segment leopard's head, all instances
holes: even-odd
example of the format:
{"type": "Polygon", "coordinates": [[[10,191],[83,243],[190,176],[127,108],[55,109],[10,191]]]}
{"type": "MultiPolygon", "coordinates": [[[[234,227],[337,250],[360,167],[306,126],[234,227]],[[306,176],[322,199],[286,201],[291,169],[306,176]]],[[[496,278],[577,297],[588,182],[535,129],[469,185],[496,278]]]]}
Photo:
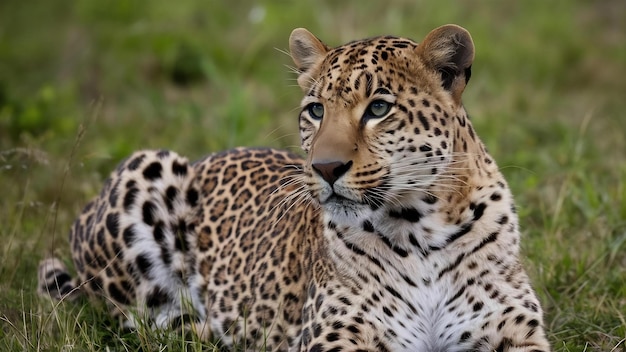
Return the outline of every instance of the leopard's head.
{"type": "Polygon", "coordinates": [[[290,36],[290,51],[299,74],[298,83],[304,92],[299,120],[302,147],[308,156],[304,171],[307,185],[311,194],[322,206],[326,214],[336,223],[352,223],[361,220],[380,208],[401,209],[420,200],[428,202],[436,201],[433,187],[442,187],[449,181],[454,182],[455,154],[467,152],[467,146],[460,145],[461,128],[470,127],[461,102],[461,96],[469,79],[474,55],[474,48],[470,33],[457,25],[448,25],[432,30],[420,44],[409,39],[388,36],[356,41],[331,49],[305,29],[295,29],[290,36]]]}

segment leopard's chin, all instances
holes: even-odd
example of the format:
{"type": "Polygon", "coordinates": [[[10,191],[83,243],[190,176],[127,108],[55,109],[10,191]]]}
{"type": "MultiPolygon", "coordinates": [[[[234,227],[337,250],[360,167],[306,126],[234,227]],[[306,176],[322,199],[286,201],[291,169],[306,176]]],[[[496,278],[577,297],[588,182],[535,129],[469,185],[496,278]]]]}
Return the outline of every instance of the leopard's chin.
{"type": "Polygon", "coordinates": [[[339,195],[333,194],[320,204],[326,219],[338,225],[351,225],[360,224],[363,220],[368,218],[372,211],[370,207],[366,204],[355,201],[339,195]]]}

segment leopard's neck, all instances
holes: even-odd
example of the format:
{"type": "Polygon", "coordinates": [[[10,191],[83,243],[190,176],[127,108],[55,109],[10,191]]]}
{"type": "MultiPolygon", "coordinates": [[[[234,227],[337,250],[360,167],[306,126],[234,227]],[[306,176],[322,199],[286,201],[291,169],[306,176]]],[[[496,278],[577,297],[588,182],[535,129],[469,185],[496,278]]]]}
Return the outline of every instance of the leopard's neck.
{"type": "MultiPolygon", "coordinates": [[[[375,210],[359,221],[349,224],[337,224],[332,221],[332,216],[327,213],[324,217],[324,231],[329,256],[339,270],[353,277],[357,277],[361,266],[371,262],[377,265],[396,266],[399,270],[403,265],[409,272],[422,270],[421,265],[429,266],[435,273],[437,266],[443,267],[454,263],[461,254],[470,252],[486,243],[496,241],[518,242],[517,217],[510,192],[500,173],[495,165],[487,164],[489,175],[473,170],[463,175],[463,190],[443,187],[425,192],[417,192],[410,202],[400,207],[391,205],[375,210]],[[492,235],[497,232],[499,237],[492,235]]],[[[488,155],[483,150],[480,158],[468,157],[464,162],[468,164],[474,163],[475,169],[482,168],[488,155]]],[[[481,147],[480,141],[476,141],[477,148],[481,147]]],[[[513,245],[513,250],[517,250],[517,245],[513,245]]]]}

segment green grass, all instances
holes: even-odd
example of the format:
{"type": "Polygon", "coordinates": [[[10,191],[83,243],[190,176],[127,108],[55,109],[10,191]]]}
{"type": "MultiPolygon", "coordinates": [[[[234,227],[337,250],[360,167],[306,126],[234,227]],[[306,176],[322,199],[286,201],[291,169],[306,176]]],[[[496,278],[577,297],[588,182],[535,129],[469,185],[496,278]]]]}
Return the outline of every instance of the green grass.
{"type": "Polygon", "coordinates": [[[158,350],[169,347],[179,351],[211,348],[195,341],[143,329],[137,334],[125,334],[112,325],[102,309],[88,304],[62,304],[54,307],[35,296],[36,263],[50,251],[70,261],[66,235],[71,222],[120,159],[139,148],[170,148],[193,159],[212,151],[240,145],[263,145],[298,149],[297,115],[300,93],[288,68],[287,39],[292,28],[304,26],[331,45],[378,34],[393,34],[421,39],[430,29],[445,23],[457,23],[471,30],[478,52],[464,101],[478,131],[510,182],[520,211],[525,262],[544,306],[549,337],[556,351],[624,351],[626,335],[626,82],[626,4],[619,0],[524,1],[515,3],[491,1],[345,1],[256,2],[250,1],[208,2],[124,1],[0,1],[0,268],[0,350],[158,350]]]}

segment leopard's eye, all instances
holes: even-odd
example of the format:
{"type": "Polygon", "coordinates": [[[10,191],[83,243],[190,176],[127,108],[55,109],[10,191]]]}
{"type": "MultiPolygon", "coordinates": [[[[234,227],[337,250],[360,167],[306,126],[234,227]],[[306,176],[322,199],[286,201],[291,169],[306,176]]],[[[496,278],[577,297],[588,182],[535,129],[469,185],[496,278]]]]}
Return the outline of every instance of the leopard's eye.
{"type": "Polygon", "coordinates": [[[321,120],[323,118],[324,114],[324,107],[322,104],[318,103],[313,103],[308,105],[307,109],[311,117],[317,120],[321,120]]]}
{"type": "Polygon", "coordinates": [[[391,110],[392,104],[386,101],[378,99],[380,100],[375,100],[371,103],[370,103],[365,112],[364,118],[379,118],[383,117],[391,110]]]}

